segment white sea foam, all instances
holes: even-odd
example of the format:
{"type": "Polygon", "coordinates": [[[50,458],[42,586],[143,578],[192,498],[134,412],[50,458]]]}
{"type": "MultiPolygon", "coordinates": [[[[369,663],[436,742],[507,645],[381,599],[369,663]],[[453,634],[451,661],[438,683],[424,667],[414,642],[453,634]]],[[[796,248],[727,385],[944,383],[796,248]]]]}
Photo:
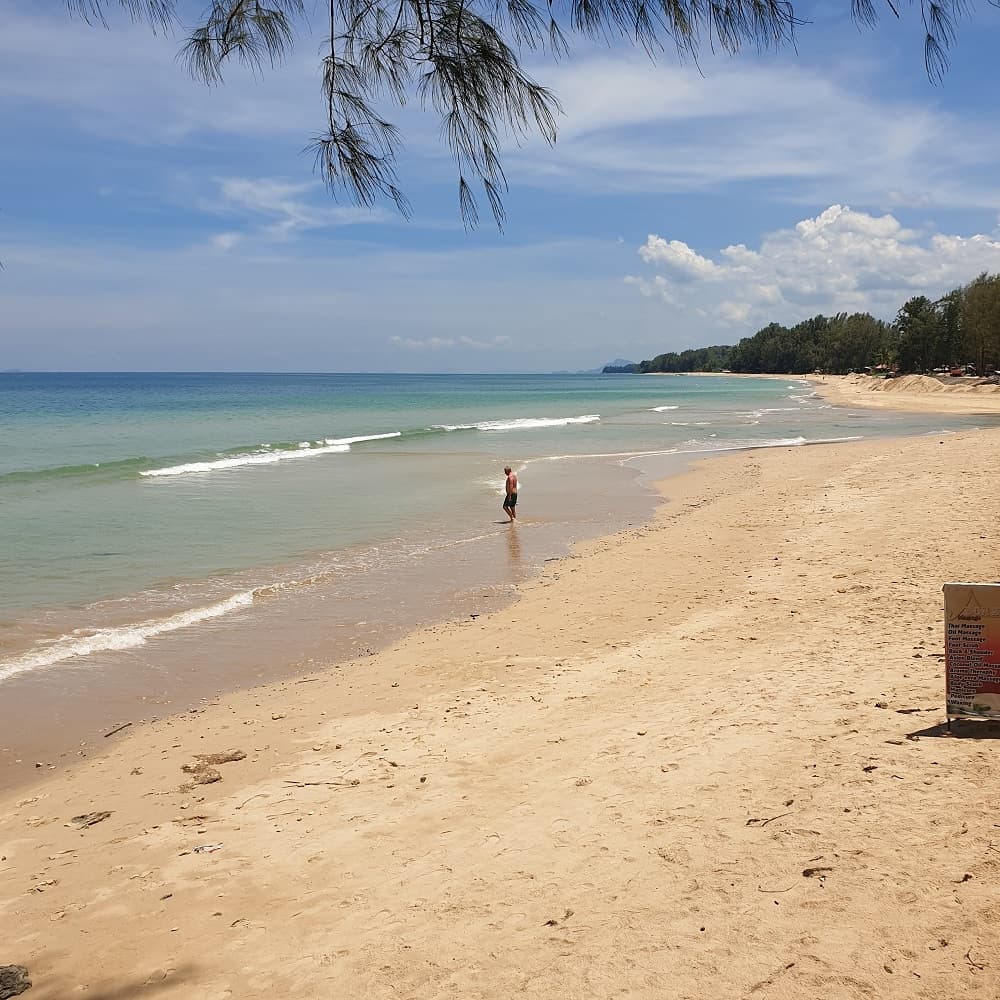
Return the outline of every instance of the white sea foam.
{"type": "Polygon", "coordinates": [[[679,409],[679,405],[663,405],[650,408],[650,412],[662,412],[679,409]]]}
{"type": "Polygon", "coordinates": [[[343,445],[349,446],[353,444],[370,441],[396,438],[402,436],[402,432],[398,431],[392,432],[336,439],[326,438],[323,443],[328,446],[343,445]]]}
{"type": "Polygon", "coordinates": [[[442,424],[432,425],[432,429],[448,431],[467,430],[501,431],[531,429],[593,423],[600,420],[600,414],[590,414],[574,417],[544,418],[517,418],[509,420],[494,420],[463,424],[442,424]]]}
{"type": "Polygon", "coordinates": [[[822,444],[829,444],[844,443],[863,440],[863,435],[854,435],[852,436],[846,436],[831,438],[809,439],[805,442],[807,445],[822,444]]]}
{"type": "Polygon", "coordinates": [[[526,460],[523,465],[527,466],[534,463],[547,462],[574,461],[612,458],[621,460],[617,464],[621,465],[635,458],[675,454],[678,449],[675,448],[641,451],[612,452],[598,453],[578,453],[542,456],[526,460]]]}
{"type": "Polygon", "coordinates": [[[791,447],[851,442],[864,439],[859,435],[842,437],[810,439],[800,436],[793,438],[771,439],[743,439],[718,442],[706,439],[691,439],[675,447],[644,451],[551,455],[527,460],[525,466],[538,462],[579,461],[584,459],[619,458],[621,466],[638,458],[697,453],[714,453],[724,451],[749,450],[759,448],[791,447]]]}
{"type": "Polygon", "coordinates": [[[830,438],[806,438],[802,436],[776,439],[735,439],[720,441],[711,441],[694,439],[685,442],[678,447],[679,452],[712,452],[800,446],[842,443],[863,440],[861,435],[830,438]]]}
{"type": "Polygon", "coordinates": [[[139,472],[142,477],[162,477],[205,473],[248,466],[272,464],[289,459],[314,457],[321,454],[342,453],[350,451],[350,444],[339,444],[311,446],[309,442],[303,442],[295,449],[283,449],[235,455],[210,461],[191,463],[139,472]]]}
{"type": "Polygon", "coordinates": [[[146,621],[124,626],[97,630],[87,636],[67,635],[14,658],[0,662],[0,681],[34,669],[48,666],[74,658],[101,652],[123,651],[144,645],[149,639],[171,632],[190,627],[211,619],[221,617],[253,603],[254,591],[244,591],[214,604],[184,611],[163,619],[146,621]]]}
{"type": "Polygon", "coordinates": [[[272,464],[289,459],[314,457],[319,455],[349,452],[352,444],[401,437],[402,431],[341,438],[325,438],[315,442],[301,441],[293,448],[276,448],[270,444],[261,444],[262,451],[235,455],[204,462],[196,462],[143,471],[139,474],[144,477],[161,477],[205,473],[248,466],[272,464]]]}

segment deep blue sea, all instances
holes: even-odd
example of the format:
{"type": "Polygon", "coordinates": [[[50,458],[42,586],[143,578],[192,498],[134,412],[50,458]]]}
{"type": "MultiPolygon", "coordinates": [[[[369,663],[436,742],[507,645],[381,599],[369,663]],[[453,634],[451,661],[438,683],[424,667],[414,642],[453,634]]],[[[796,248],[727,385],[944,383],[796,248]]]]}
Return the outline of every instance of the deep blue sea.
{"type": "Polygon", "coordinates": [[[572,538],[608,530],[648,509],[650,498],[642,473],[663,456],[939,431],[982,424],[985,418],[912,416],[831,408],[805,382],[711,377],[535,375],[41,374],[0,374],[0,682],[65,663],[78,667],[143,648],[147,659],[172,633],[197,630],[226,617],[248,619],[279,595],[292,616],[296,598],[323,591],[330,620],[386,621],[430,586],[473,586],[483,559],[508,559],[521,571],[572,538]],[[500,513],[504,463],[513,465],[521,477],[520,522],[514,540],[500,513]]]}

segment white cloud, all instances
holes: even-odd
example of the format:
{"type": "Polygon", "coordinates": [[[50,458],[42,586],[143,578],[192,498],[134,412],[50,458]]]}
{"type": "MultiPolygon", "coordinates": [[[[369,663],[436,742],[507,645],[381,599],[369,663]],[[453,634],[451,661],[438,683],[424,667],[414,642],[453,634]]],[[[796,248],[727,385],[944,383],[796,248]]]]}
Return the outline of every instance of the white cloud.
{"type": "Polygon", "coordinates": [[[686,243],[676,240],[667,241],[655,235],[649,235],[646,244],[639,249],[640,256],[648,263],[663,265],[678,274],[700,280],[707,280],[721,273],[720,269],[711,261],[692,250],[686,243]]]}
{"type": "Polygon", "coordinates": [[[687,316],[712,316],[716,331],[741,336],[770,321],[794,322],[819,312],[868,311],[888,319],[907,298],[920,293],[936,297],[985,270],[1000,271],[1000,241],[988,236],[926,235],[902,226],[892,214],[876,216],[835,204],[813,218],[803,219],[793,227],[765,234],[757,251],[740,245],[721,248],[715,260],[697,253],[682,241],[651,235],[637,251],[642,260],[665,273],[648,276],[629,276],[624,280],[648,297],[659,298],[687,316]]]}
{"type": "Polygon", "coordinates": [[[728,301],[720,303],[716,310],[716,315],[725,322],[733,324],[742,324],[746,323],[749,317],[751,308],[750,304],[746,302],[737,302],[728,301]]]}
{"type": "Polygon", "coordinates": [[[642,295],[648,298],[655,297],[668,304],[674,304],[675,300],[671,290],[670,282],[663,275],[657,275],[650,279],[629,275],[624,278],[625,283],[636,287],[642,295]]]}

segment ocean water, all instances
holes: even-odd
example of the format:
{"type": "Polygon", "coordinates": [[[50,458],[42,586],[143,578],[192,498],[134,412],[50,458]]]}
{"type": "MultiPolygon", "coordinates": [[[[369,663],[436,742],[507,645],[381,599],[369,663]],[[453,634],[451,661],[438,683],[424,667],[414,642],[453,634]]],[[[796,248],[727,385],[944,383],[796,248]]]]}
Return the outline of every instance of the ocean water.
{"type": "Polygon", "coordinates": [[[988,418],[911,416],[830,408],[802,381],[683,376],[481,376],[193,374],[0,374],[0,685],[62,667],[105,672],[117,662],[135,674],[163,671],[171,637],[210,641],[225,621],[231,641],[257,623],[256,648],[278,633],[290,660],[317,652],[334,628],[350,630],[355,648],[390,625],[432,615],[435,602],[464,588],[515,582],[561,545],[643,516],[652,504],[646,475],[665,457],[692,456],[738,448],[811,445],[863,437],[938,432],[983,424],[988,418]],[[500,511],[504,463],[515,466],[522,483],[517,529],[508,528],[500,511]],[[295,647],[305,617],[312,623],[311,646],[295,647]]]}

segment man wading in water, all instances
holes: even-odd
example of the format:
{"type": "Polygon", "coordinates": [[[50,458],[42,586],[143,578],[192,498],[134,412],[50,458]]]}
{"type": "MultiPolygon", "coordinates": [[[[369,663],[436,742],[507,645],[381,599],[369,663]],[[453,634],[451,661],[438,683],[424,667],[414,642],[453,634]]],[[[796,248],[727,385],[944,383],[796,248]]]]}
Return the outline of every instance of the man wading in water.
{"type": "Polygon", "coordinates": [[[503,505],[503,509],[507,514],[512,524],[516,518],[516,507],[518,491],[518,480],[516,474],[512,472],[511,467],[505,467],[504,472],[506,473],[505,494],[505,499],[503,505]]]}

